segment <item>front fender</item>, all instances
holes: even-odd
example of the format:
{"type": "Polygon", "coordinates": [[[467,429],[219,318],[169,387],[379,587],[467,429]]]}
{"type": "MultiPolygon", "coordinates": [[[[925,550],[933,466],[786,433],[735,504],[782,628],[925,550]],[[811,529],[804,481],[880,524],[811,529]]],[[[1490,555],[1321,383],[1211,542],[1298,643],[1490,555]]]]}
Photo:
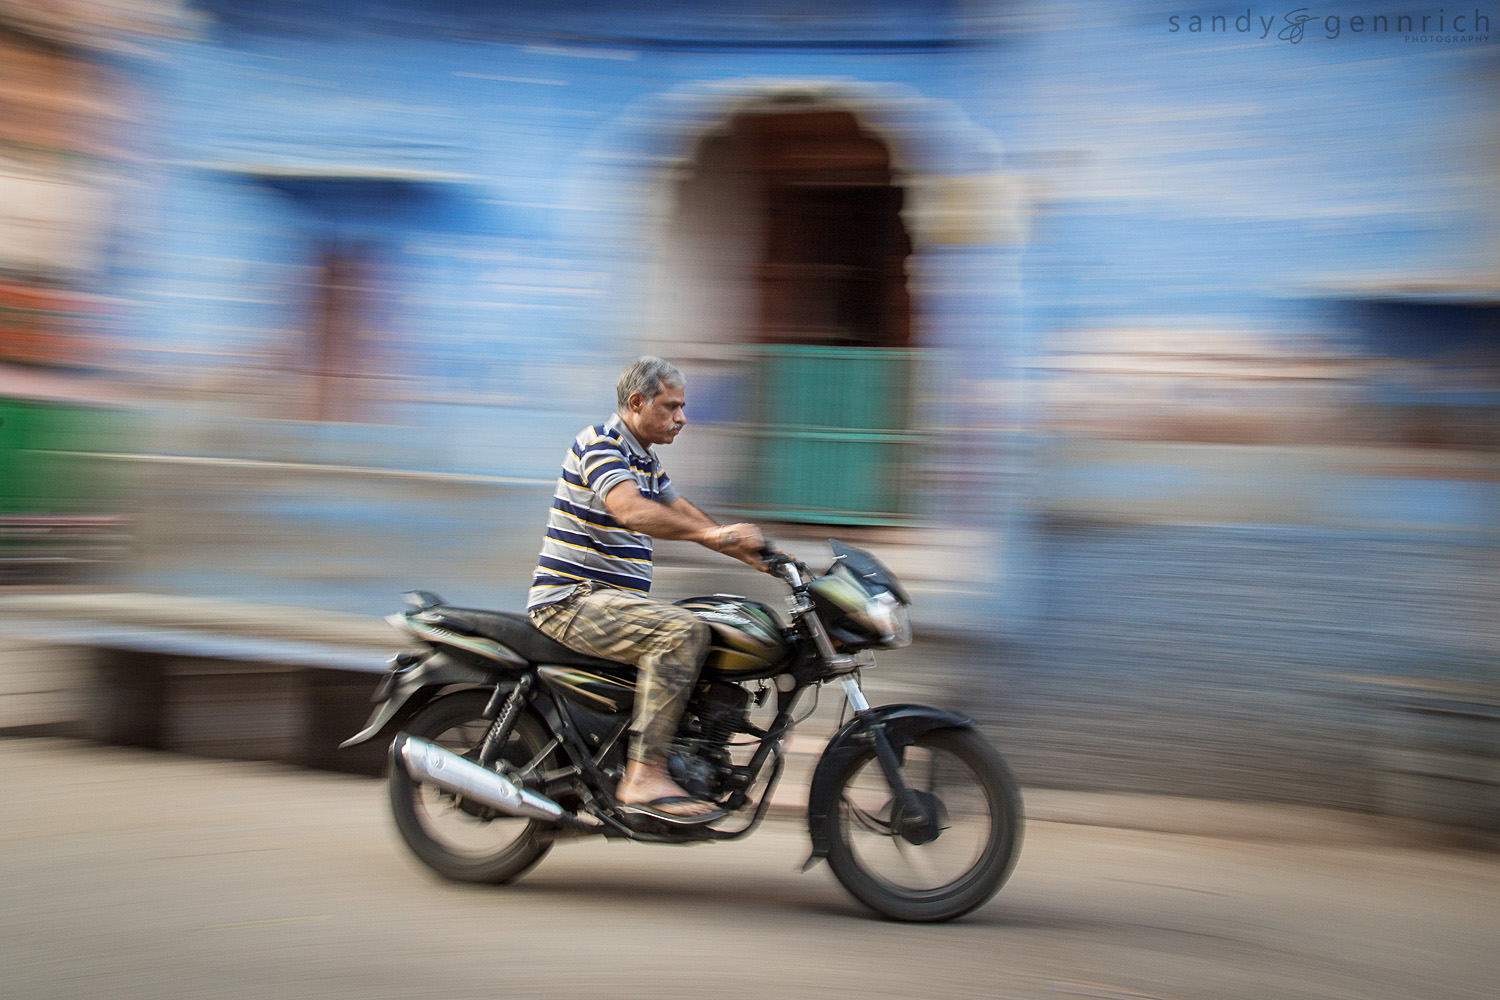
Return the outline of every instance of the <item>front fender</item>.
{"type": "Polygon", "coordinates": [[[441,653],[437,653],[410,667],[382,679],[382,683],[392,682],[389,692],[372,713],[364,729],[339,745],[342,749],[373,739],[419,691],[434,690],[455,685],[493,686],[499,679],[495,674],[457,661],[441,653]]]}
{"type": "Polygon", "coordinates": [[[808,821],[812,847],[809,863],[827,857],[829,848],[826,820],[830,812],[837,807],[838,782],[853,761],[872,749],[869,733],[873,725],[882,725],[893,748],[898,754],[922,735],[932,730],[946,728],[969,729],[974,727],[973,721],[959,714],[927,706],[908,704],[895,704],[871,708],[856,715],[829,740],[816,766],[809,790],[808,821]]]}

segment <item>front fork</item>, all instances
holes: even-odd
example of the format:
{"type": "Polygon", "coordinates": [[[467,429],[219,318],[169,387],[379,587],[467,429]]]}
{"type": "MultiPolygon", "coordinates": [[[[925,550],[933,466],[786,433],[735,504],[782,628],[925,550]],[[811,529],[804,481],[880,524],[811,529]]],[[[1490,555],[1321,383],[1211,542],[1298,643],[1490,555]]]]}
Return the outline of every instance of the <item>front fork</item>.
{"type": "MultiPolygon", "coordinates": [[[[882,721],[877,718],[867,727],[867,735],[872,742],[875,754],[893,794],[896,807],[892,818],[901,817],[898,825],[903,826],[912,822],[931,823],[933,810],[909,788],[901,772],[901,761],[891,743],[882,721]]],[[[825,663],[848,662],[837,653],[825,628],[813,609],[813,605],[800,585],[800,573],[793,567],[792,585],[797,592],[797,605],[794,610],[802,615],[815,644],[825,663]]],[[[870,711],[870,706],[862,691],[856,675],[851,673],[843,677],[841,684],[848,702],[858,716],[870,711]]]]}
{"type": "MultiPolygon", "coordinates": [[[[893,834],[904,835],[930,826],[935,820],[930,803],[907,785],[901,770],[901,761],[892,745],[883,722],[875,721],[869,725],[867,732],[879,764],[891,790],[896,806],[892,813],[893,834]]],[[[841,682],[847,701],[856,714],[867,712],[870,708],[856,677],[851,675],[844,678],[841,682]]]]}
{"type": "MultiPolygon", "coordinates": [[[[898,799],[904,802],[909,796],[909,789],[900,770],[901,762],[891,744],[883,723],[875,720],[867,729],[877,759],[890,786],[898,799]]],[[[856,714],[867,712],[870,708],[856,677],[851,675],[844,678],[841,682],[847,701],[856,714]]]]}
{"type": "Polygon", "coordinates": [[[846,698],[850,706],[857,713],[867,711],[870,706],[861,689],[857,677],[851,675],[844,678],[841,682],[846,698]]]}

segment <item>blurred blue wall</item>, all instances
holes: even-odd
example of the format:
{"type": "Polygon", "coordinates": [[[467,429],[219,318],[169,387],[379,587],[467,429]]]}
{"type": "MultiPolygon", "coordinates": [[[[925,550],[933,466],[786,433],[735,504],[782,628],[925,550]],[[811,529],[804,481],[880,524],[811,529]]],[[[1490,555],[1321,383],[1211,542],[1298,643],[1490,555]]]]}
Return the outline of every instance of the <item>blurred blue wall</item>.
{"type": "MultiPolygon", "coordinates": [[[[129,62],[144,113],[136,141],[142,164],[112,289],[134,304],[122,348],[123,363],[164,386],[201,386],[177,423],[164,418],[159,449],[547,480],[570,427],[599,413],[617,364],[651,345],[649,273],[662,248],[662,178],[690,161],[697,141],[730,113],[790,85],[851,109],[891,146],[910,200],[920,344],[936,350],[926,423],[941,428],[927,452],[925,514],[975,528],[1007,569],[995,613],[1025,617],[1039,572],[1038,494],[1064,488],[1115,499],[1151,494],[1151,474],[1070,461],[1058,480],[1039,479],[1038,454],[1050,448],[1048,359],[1078,330],[1234,331],[1273,344],[1422,359],[1445,353],[1452,309],[1478,311],[1478,350],[1492,352],[1499,206],[1495,192],[1497,50],[1489,36],[1421,46],[1356,3],[1329,4],[1295,36],[1283,12],[1133,3],[588,4],[208,0],[192,5],[179,38],[152,40],[150,57],[129,62]],[[369,382],[399,384],[362,423],[298,424],[296,408],[255,396],[299,363],[316,253],[329,247],[358,247],[379,290],[376,340],[362,345],[369,382]]],[[[1426,400],[1445,390],[1399,374],[1360,391],[1426,400]]],[[[733,372],[708,383],[719,401],[744,395],[733,372]]],[[[1468,390],[1470,402],[1495,406],[1493,382],[1468,390]]],[[[704,406],[708,425],[731,418],[734,407],[704,406]]],[[[1359,490],[1330,500],[1333,511],[1361,505],[1359,490]]]]}
{"type": "Polygon", "coordinates": [[[700,394],[693,440],[668,456],[694,496],[732,506],[734,484],[714,455],[731,444],[753,373],[720,360],[724,330],[666,342],[655,324],[663,303],[702,290],[654,283],[671,246],[674,187],[704,139],[733,114],[791,94],[850,111],[889,147],[906,198],[917,343],[931,353],[920,418],[926,448],[911,478],[924,526],[906,566],[922,585],[924,627],[1007,640],[958,655],[983,695],[1007,704],[1027,775],[1061,783],[1240,792],[1369,806],[1380,795],[1363,745],[1391,727],[1389,691],[1441,690],[1467,706],[1493,698],[1500,492],[1493,460],[1500,399],[1500,6],[1389,10],[1349,1],[1295,10],[1137,2],[491,3],[474,0],[198,0],[175,28],[117,59],[142,112],[130,129],[134,165],[110,283],[127,308],[119,364],[154,396],[158,457],[248,459],[248,466],[172,465],[153,484],[172,520],[148,538],[132,586],[375,611],[402,585],[454,587],[471,603],[518,605],[562,443],[606,409],[619,364],[647,348],[685,357],[700,394]],[[358,420],[307,420],[297,388],[318,253],[355,250],[378,294],[361,376],[376,404],[358,420]],[[1445,19],[1438,33],[1401,30],[1402,15],[1445,19]],[[358,478],[376,468],[437,478],[358,478]]]}

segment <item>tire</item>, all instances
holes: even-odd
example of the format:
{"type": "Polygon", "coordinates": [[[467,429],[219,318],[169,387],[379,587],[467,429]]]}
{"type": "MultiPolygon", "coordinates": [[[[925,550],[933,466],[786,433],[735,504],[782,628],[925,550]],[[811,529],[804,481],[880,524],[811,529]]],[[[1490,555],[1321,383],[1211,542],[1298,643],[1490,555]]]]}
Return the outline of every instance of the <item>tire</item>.
{"type": "Polygon", "coordinates": [[[903,776],[910,787],[942,803],[940,830],[929,842],[918,844],[893,831],[892,819],[898,820],[891,791],[872,748],[851,762],[835,783],[835,799],[825,816],[830,866],[840,883],[858,900],[889,919],[918,922],[947,921],[969,912],[991,899],[1010,875],[1020,842],[1023,822],[1019,790],[1004,760],[977,731],[944,727],[920,735],[901,755],[903,776]]]}
{"type": "MultiPolygon", "coordinates": [[[[501,884],[518,878],[541,860],[552,847],[552,827],[544,821],[498,814],[480,807],[465,809],[451,793],[413,781],[397,760],[390,766],[389,791],[395,824],[406,846],[427,866],[445,878],[463,882],[501,884]]],[[[459,755],[474,759],[490,724],[483,716],[489,692],[467,691],[439,699],[415,714],[404,728],[407,734],[429,740],[459,755]]],[[[518,767],[534,760],[547,743],[544,728],[529,711],[521,713],[501,754],[501,759],[518,767]]]]}

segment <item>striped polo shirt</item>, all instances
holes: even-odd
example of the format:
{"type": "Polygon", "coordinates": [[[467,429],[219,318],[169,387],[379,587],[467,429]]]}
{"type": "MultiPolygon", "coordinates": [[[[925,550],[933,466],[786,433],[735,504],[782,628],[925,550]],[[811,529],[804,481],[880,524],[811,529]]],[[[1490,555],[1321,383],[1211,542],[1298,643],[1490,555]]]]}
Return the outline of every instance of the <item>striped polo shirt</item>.
{"type": "Polygon", "coordinates": [[[603,498],[621,482],[632,482],[644,497],[669,505],[679,496],[653,450],[643,448],[616,414],[602,424],[583,428],[564,459],[528,601],[528,610],[556,602],[569,595],[581,580],[645,595],[652,580],[652,541],[650,536],[623,528],[610,514],[603,498]]]}

